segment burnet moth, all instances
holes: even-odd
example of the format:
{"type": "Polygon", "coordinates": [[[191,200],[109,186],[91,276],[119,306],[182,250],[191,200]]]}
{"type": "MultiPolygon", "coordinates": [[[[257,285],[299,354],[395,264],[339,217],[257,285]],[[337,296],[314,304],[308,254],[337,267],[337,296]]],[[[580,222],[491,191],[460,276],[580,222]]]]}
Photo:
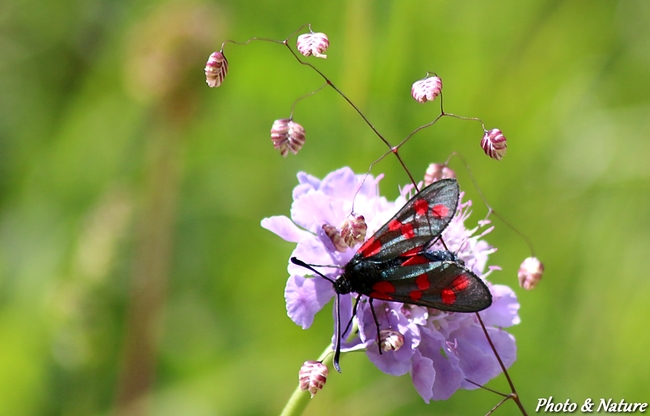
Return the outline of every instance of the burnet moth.
{"type": "Polygon", "coordinates": [[[334,367],[340,372],[341,327],[339,305],[339,296],[356,292],[358,301],[361,296],[369,297],[371,304],[373,299],[399,302],[428,307],[451,312],[478,312],[490,306],[492,302],[490,290],[481,279],[465,267],[463,262],[453,253],[443,250],[431,250],[429,246],[438,238],[456,213],[459,197],[459,188],[456,179],[441,179],[429,185],[413,196],[396,214],[362,245],[344,268],[342,274],[335,280],[330,279],[297,258],[290,258],[293,263],[307,268],[332,282],[335,292],[336,325],[334,367]]]}

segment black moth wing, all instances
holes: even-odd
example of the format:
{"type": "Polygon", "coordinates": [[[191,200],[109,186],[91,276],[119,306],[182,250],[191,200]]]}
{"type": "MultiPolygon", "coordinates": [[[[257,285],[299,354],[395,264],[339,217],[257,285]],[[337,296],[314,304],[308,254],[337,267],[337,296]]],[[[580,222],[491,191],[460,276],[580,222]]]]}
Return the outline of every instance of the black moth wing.
{"type": "Polygon", "coordinates": [[[362,245],[355,256],[360,256],[365,260],[370,260],[379,262],[389,260],[409,251],[424,247],[441,233],[449,223],[456,211],[459,198],[459,189],[456,179],[442,179],[431,184],[420,191],[409,200],[392,219],[385,224],[369,239],[362,245]]]}
{"type": "Polygon", "coordinates": [[[398,266],[386,269],[382,273],[382,283],[373,287],[370,297],[429,307],[445,311],[458,312],[476,312],[485,309],[492,304],[492,296],[489,289],[482,279],[466,268],[460,263],[453,261],[430,261],[432,262],[398,266]]]}

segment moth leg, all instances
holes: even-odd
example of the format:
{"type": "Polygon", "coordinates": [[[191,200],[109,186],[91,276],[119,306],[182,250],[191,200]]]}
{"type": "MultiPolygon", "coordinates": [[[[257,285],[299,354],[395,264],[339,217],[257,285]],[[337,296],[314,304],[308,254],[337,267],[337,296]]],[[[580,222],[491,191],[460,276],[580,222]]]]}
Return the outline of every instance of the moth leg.
{"type": "Polygon", "coordinates": [[[376,330],[377,336],[376,341],[378,345],[379,353],[381,356],[382,354],[382,349],[380,344],[380,340],[381,338],[378,319],[373,305],[373,299],[369,297],[371,311],[373,316],[374,321],[376,325],[376,330]]]}
{"type": "Polygon", "coordinates": [[[356,315],[357,309],[361,295],[357,295],[353,308],[352,316],[351,317],[346,326],[345,330],[341,333],[341,337],[343,337],[347,334],[351,327],[353,320],[356,315]]]}

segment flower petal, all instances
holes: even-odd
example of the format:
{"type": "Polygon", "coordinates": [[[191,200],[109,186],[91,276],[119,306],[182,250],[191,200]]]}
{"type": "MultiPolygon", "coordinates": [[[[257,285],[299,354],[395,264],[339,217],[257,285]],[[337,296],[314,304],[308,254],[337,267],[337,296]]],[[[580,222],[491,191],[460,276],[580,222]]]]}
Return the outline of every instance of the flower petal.
{"type": "Polygon", "coordinates": [[[323,180],[319,189],[321,191],[332,198],[339,199],[346,201],[351,201],[358,189],[360,182],[352,170],[348,167],[344,167],[328,174],[323,180]]]}
{"type": "Polygon", "coordinates": [[[404,336],[404,345],[396,351],[392,351],[379,353],[379,348],[377,344],[377,329],[376,325],[370,304],[366,304],[359,307],[358,314],[359,318],[359,331],[361,339],[369,341],[368,343],[367,354],[369,358],[379,369],[385,373],[397,376],[405,374],[409,371],[412,365],[411,358],[416,350],[417,345],[420,343],[420,334],[417,326],[411,322],[399,311],[401,304],[384,302],[374,302],[374,308],[381,313],[377,313],[377,318],[379,322],[380,328],[394,328],[404,336]]]}
{"type": "Polygon", "coordinates": [[[437,400],[444,400],[450,397],[460,386],[465,376],[459,366],[459,360],[455,352],[456,344],[452,344],[448,341],[437,331],[433,330],[427,327],[421,329],[422,335],[422,340],[419,349],[422,355],[430,359],[436,371],[436,375],[433,382],[430,399],[437,400]]]}
{"type": "Polygon", "coordinates": [[[261,222],[261,226],[279,236],[286,241],[296,243],[312,234],[299,228],[286,216],[274,216],[265,218],[261,222]]]}
{"type": "MultiPolygon", "coordinates": [[[[467,325],[454,332],[452,335],[463,342],[458,342],[456,351],[459,358],[459,365],[465,375],[465,378],[482,385],[486,383],[491,379],[501,373],[501,369],[486,339],[482,329],[477,323],[471,325],[467,325]]],[[[495,328],[488,328],[488,332],[504,363],[507,366],[511,365],[514,360],[516,354],[516,350],[514,337],[502,330],[495,328]]],[[[468,389],[473,389],[477,388],[475,385],[464,382],[462,387],[468,389]]]]}
{"type": "MultiPolygon", "coordinates": [[[[317,236],[310,235],[308,238],[303,239],[297,244],[296,248],[292,253],[291,257],[295,257],[308,264],[315,265],[336,265],[344,266],[354,254],[350,249],[344,253],[340,253],[334,250],[328,251],[317,236]]],[[[302,267],[289,262],[288,269],[289,274],[303,275],[314,273],[302,267]]],[[[333,279],[340,274],[340,269],[329,267],[325,268],[318,268],[325,275],[333,279]]],[[[331,286],[331,283],[327,283],[331,286]]]]}
{"type": "Polygon", "coordinates": [[[436,369],[434,368],[432,360],[422,355],[419,350],[416,350],[413,356],[413,363],[411,371],[411,376],[415,389],[427,404],[431,399],[434,393],[432,393],[434,381],[436,377],[436,369]]]}
{"type": "MultiPolygon", "coordinates": [[[[353,337],[349,339],[351,331],[353,327],[351,320],[352,319],[353,303],[353,296],[349,294],[344,295],[340,295],[340,317],[339,315],[341,326],[341,351],[344,352],[363,350],[367,347],[368,342],[364,342],[358,337],[353,337]]],[[[336,332],[336,328],[334,328],[334,335],[332,338],[332,344],[335,345],[336,341],[335,336],[336,332]]],[[[333,310],[334,322],[336,325],[336,313],[339,313],[339,311],[333,310]]]]}
{"type": "Polygon", "coordinates": [[[334,295],[334,291],[330,283],[321,278],[305,278],[301,276],[292,275],[288,280],[285,290],[285,297],[288,316],[298,325],[307,330],[313,322],[315,314],[323,308],[334,295]]]}
{"type": "Polygon", "coordinates": [[[491,285],[491,290],[493,297],[493,303],[489,308],[481,312],[481,316],[486,326],[505,327],[509,327],[520,323],[520,319],[518,312],[520,305],[514,292],[510,287],[503,285],[491,285]]]}
{"type": "MultiPolygon", "coordinates": [[[[291,217],[294,222],[300,226],[314,233],[325,224],[331,224],[336,226],[344,221],[347,215],[345,207],[341,204],[332,204],[331,197],[319,191],[315,191],[303,195],[294,201],[291,208],[291,217]]],[[[349,213],[349,205],[347,209],[349,213]]]]}
{"type": "Polygon", "coordinates": [[[295,200],[310,191],[319,189],[320,185],[322,181],[315,177],[304,172],[298,172],[297,176],[299,183],[294,189],[292,194],[293,200],[295,200]]]}

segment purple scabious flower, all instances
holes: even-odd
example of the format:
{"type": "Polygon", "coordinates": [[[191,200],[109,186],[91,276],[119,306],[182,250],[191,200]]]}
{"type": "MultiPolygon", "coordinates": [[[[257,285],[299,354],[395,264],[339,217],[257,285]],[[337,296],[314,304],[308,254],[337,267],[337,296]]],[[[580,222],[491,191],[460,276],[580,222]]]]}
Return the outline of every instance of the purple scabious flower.
{"type": "MultiPolygon", "coordinates": [[[[381,329],[391,329],[399,332],[405,338],[402,347],[393,351],[378,351],[376,325],[367,298],[362,298],[357,308],[358,334],[342,334],[342,351],[365,349],[370,360],[383,372],[393,375],[410,374],[416,389],[424,401],[448,399],[458,388],[473,389],[477,387],[466,379],[478,384],[485,384],[500,373],[501,369],[474,313],[459,313],[445,312],[430,308],[374,299],[373,303],[381,329]]],[[[335,280],[356,252],[356,248],[337,249],[323,229],[325,224],[338,227],[352,214],[361,215],[366,219],[369,237],[394,215],[406,203],[413,188],[412,184],[404,187],[395,201],[391,202],[379,195],[378,186],[381,176],[355,175],[351,169],[346,167],[330,173],[322,180],[302,172],[298,174],[299,185],[294,188],[290,219],[285,216],[276,216],[263,219],[261,225],[287,241],[298,243],[291,256],[310,264],[335,266],[322,269],[324,275],[335,280]]],[[[289,262],[285,298],[289,317],[304,329],[310,328],[316,314],[336,295],[331,283],[306,269],[289,262]]],[[[492,266],[485,272],[488,256],[496,250],[480,239],[493,228],[485,228],[490,221],[481,221],[474,229],[467,229],[464,224],[470,214],[471,200],[460,204],[456,214],[442,234],[446,247],[464,261],[467,268],[483,278],[498,267],[492,266]]],[[[507,286],[487,283],[493,297],[492,305],[480,313],[490,337],[507,368],[516,360],[515,338],[502,329],[519,323],[519,305],[515,293],[507,286]]],[[[352,307],[356,293],[340,296],[341,321],[344,327],[352,316],[352,307]]],[[[444,249],[436,243],[431,249],[444,249]]]]}

